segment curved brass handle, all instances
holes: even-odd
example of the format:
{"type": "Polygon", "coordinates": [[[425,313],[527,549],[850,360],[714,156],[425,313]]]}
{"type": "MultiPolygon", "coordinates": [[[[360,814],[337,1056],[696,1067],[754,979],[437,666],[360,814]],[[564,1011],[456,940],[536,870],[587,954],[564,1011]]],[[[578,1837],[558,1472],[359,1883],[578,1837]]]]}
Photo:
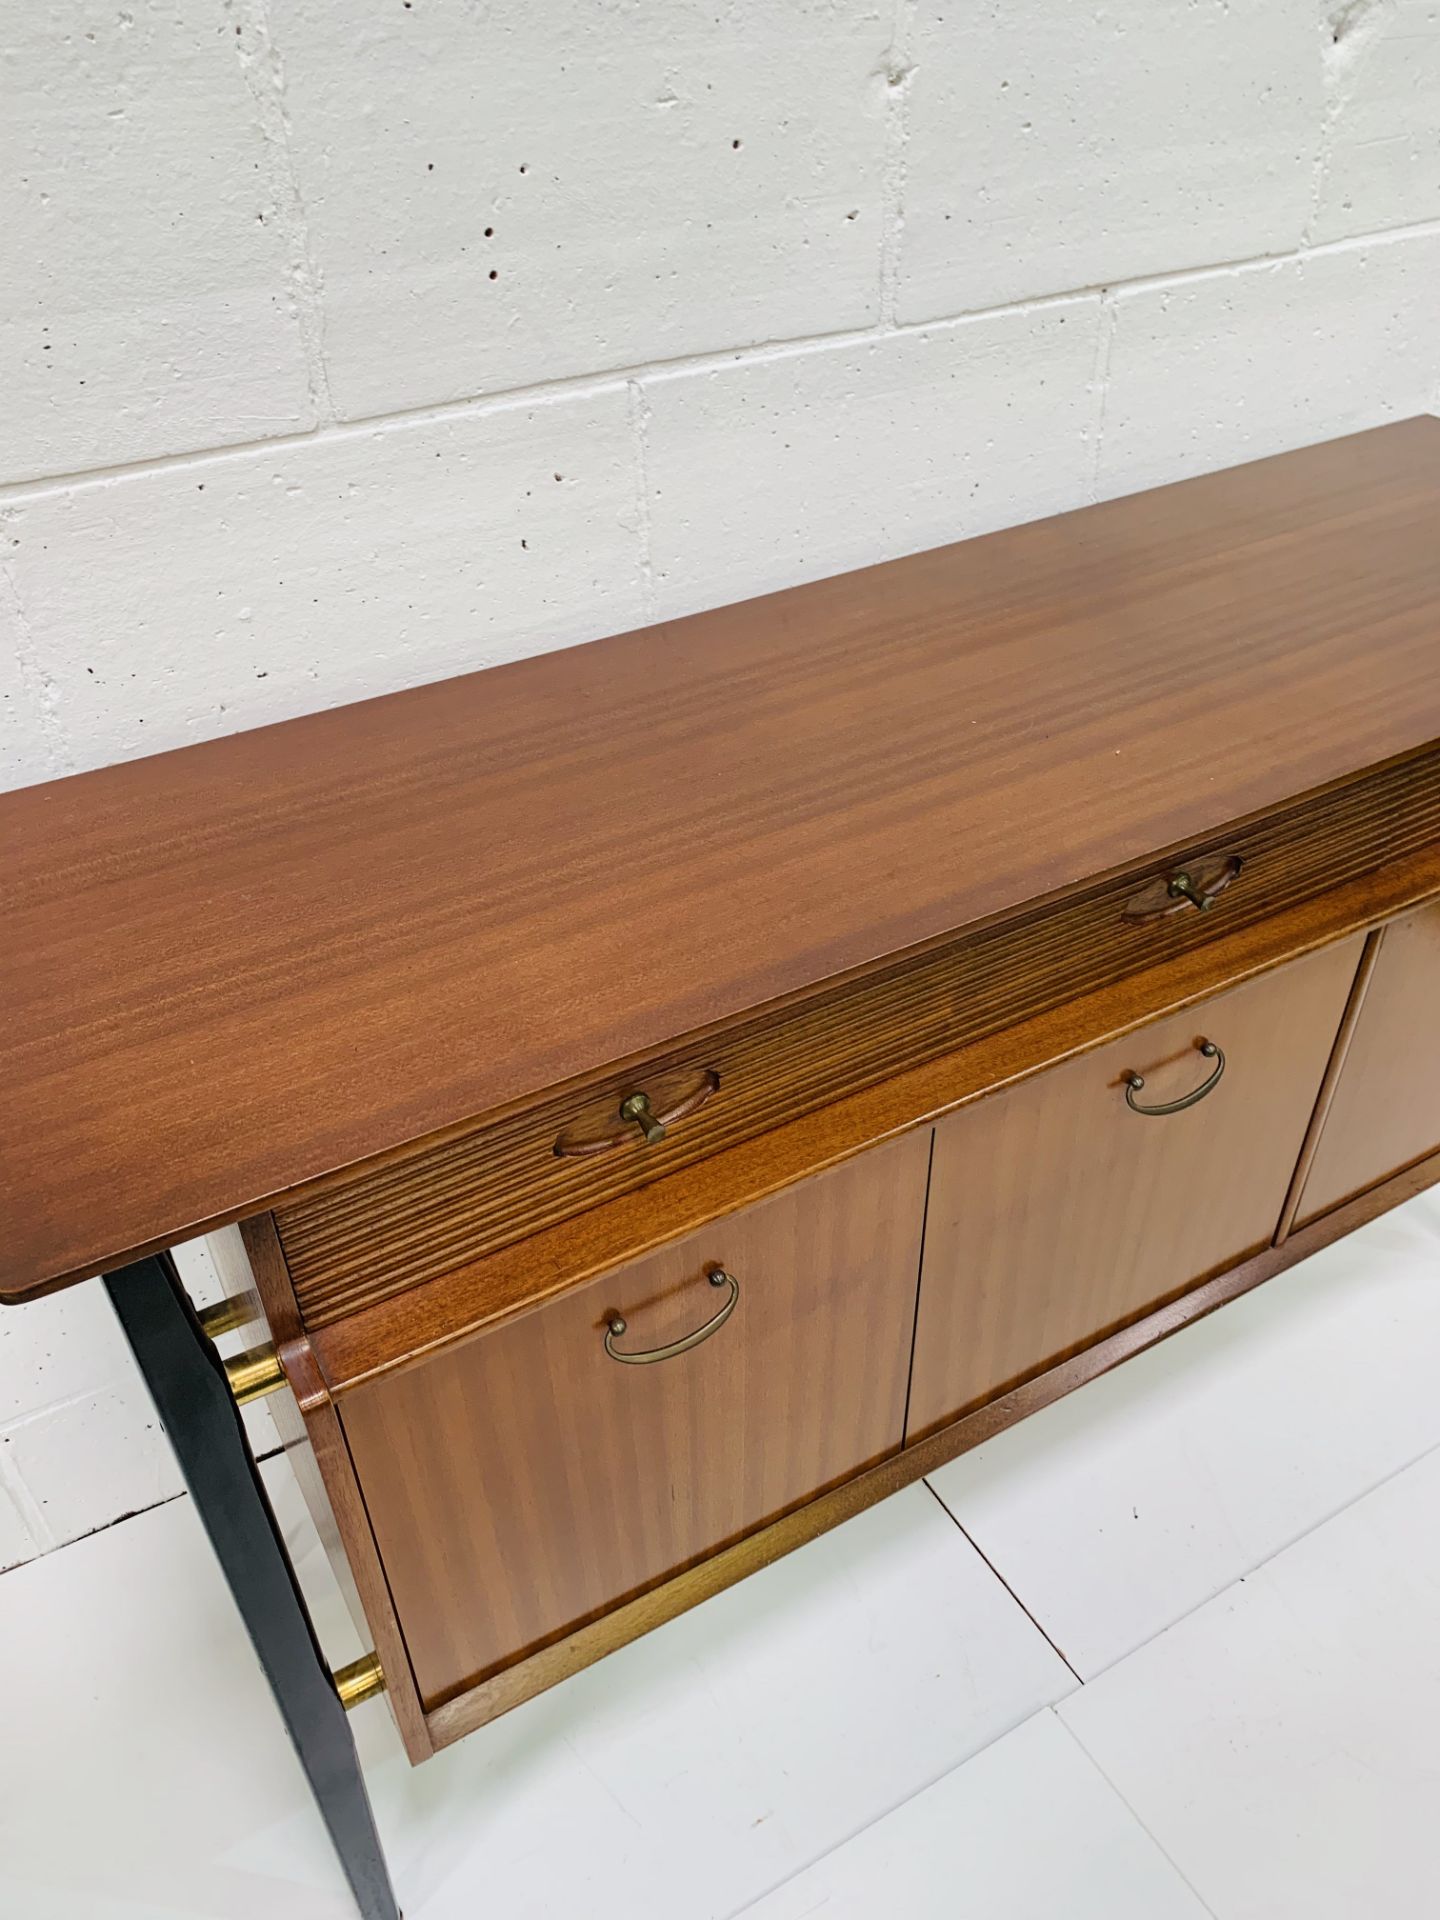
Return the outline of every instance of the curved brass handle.
{"type": "Polygon", "coordinates": [[[605,1352],[613,1359],[624,1364],[647,1365],[675,1357],[696,1347],[717,1332],[732,1314],[738,1302],[740,1290],[738,1280],[722,1268],[715,1268],[708,1274],[709,1284],[713,1287],[729,1286],[729,1297],[713,1317],[691,1333],[672,1343],[656,1348],[635,1352],[623,1352],[614,1345],[614,1341],[626,1332],[628,1323],[621,1315],[613,1315],[608,1321],[604,1337],[605,1352]]]}
{"type": "Polygon", "coordinates": [[[612,1150],[639,1136],[648,1145],[665,1140],[669,1127],[702,1107],[720,1087],[720,1075],[712,1069],[705,1071],[700,1085],[681,1099],[660,1111],[656,1111],[650,1095],[639,1089],[625,1096],[616,1110],[624,1125],[609,1134],[593,1140],[573,1139],[563,1132],[554,1143],[553,1152],[559,1157],[579,1157],[612,1150]]]}
{"type": "Polygon", "coordinates": [[[1219,1083],[1225,1069],[1225,1057],[1218,1045],[1205,1038],[1197,1042],[1197,1050],[1204,1057],[1214,1059],[1216,1063],[1212,1072],[1203,1082],[1189,1093],[1169,1102],[1143,1106],[1134,1097],[1146,1084],[1143,1076],[1133,1071],[1125,1076],[1126,1085],[1125,1096],[1127,1105],[1136,1113],[1146,1116],[1165,1116],[1183,1111],[1197,1104],[1219,1083]]]}

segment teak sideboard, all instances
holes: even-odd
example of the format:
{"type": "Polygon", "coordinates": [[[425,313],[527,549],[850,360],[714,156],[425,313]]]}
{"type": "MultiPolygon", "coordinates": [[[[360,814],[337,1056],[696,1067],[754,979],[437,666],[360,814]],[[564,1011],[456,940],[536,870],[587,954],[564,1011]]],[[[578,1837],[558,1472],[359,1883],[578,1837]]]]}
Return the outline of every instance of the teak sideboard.
{"type": "Polygon", "coordinates": [[[674,1615],[1440,1177],[1440,422],[1423,418],[604,641],[10,794],[0,804],[6,930],[0,1047],[7,1089],[0,1297],[13,1302],[103,1272],[366,1915],[395,1913],[342,1706],[383,1688],[412,1761],[674,1615]],[[329,1675],[242,1441],[235,1402],[268,1390],[372,1655],[329,1675]],[[166,1249],[205,1231],[231,1280],[229,1300],[196,1315],[166,1249]]]}

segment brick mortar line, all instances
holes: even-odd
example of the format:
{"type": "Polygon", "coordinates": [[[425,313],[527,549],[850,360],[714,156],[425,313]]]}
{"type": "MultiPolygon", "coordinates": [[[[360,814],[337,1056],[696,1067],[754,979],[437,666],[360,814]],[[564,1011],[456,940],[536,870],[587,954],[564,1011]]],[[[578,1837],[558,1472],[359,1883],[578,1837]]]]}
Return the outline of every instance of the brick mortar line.
{"type": "Polygon", "coordinates": [[[895,0],[891,40],[880,67],[886,89],[881,175],[881,224],[878,299],[878,325],[885,332],[895,331],[904,225],[909,133],[909,97],[914,68],[911,51],[918,0],[895,0]]]}
{"type": "Polygon", "coordinates": [[[293,293],[293,310],[312,408],[319,426],[332,425],[337,419],[324,351],[325,318],[321,278],[314,257],[309,227],[292,150],[283,61],[271,24],[268,0],[227,0],[226,9],[235,26],[234,48],[244,83],[254,104],[257,128],[268,161],[278,222],[288,254],[293,293]]]}
{"type": "MultiPolygon", "coordinates": [[[[74,1545],[78,1545],[116,1527],[189,1497],[188,1489],[182,1486],[175,1491],[102,1521],[85,1532],[63,1540],[57,1539],[40,1510],[38,1501],[12,1469],[12,1481],[18,1481],[29,1505],[34,1507],[39,1520],[39,1527],[48,1537],[35,1554],[0,1569],[0,1579],[74,1545]]],[[[252,1455],[257,1467],[284,1454],[285,1448],[278,1443],[252,1455]]],[[[0,1460],[0,1491],[7,1490],[4,1462],[0,1460]]],[[[37,1527],[27,1519],[26,1523],[39,1541],[37,1527]]],[[[17,1499],[16,1504],[25,1519],[25,1510],[17,1499]]]]}
{"type": "Polygon", "coordinates": [[[1307,246],[1061,290],[1026,299],[886,326],[878,320],[868,327],[776,339],[560,377],[526,386],[343,420],[250,441],[185,450],[112,465],[0,483],[0,504],[18,504],[58,492],[105,484],[154,471],[189,467],[294,447],[357,438],[387,427],[397,429],[623,391],[628,385],[741,366],[757,365],[833,348],[877,344],[1013,314],[1029,314],[1067,303],[1147,289],[1184,285],[1253,268],[1304,262],[1381,243],[1391,245],[1440,235],[1440,217],[1307,246]]]}
{"type": "Polygon", "coordinates": [[[37,1547],[37,1552],[3,1570],[11,1571],[60,1548],[65,1542],[58,1541],[45,1515],[41,1503],[0,1447],[0,1499],[8,1499],[37,1547]]]}
{"type": "Polygon", "coordinates": [[[636,488],[636,526],[642,593],[647,623],[654,624],[658,617],[658,604],[655,583],[651,513],[648,436],[649,432],[649,402],[641,382],[632,378],[626,384],[629,427],[636,488]]]}
{"type": "Polygon", "coordinates": [[[74,748],[60,713],[60,698],[56,683],[47,669],[10,559],[11,515],[4,500],[0,498],[0,605],[5,611],[12,634],[21,692],[50,765],[44,778],[59,777],[75,770],[74,748]]]}
{"type": "Polygon", "coordinates": [[[1104,436],[1106,424],[1114,343],[1118,329],[1118,305],[1113,290],[1107,289],[1102,292],[1092,382],[1095,389],[1095,402],[1092,425],[1093,441],[1090,494],[1091,502],[1100,500],[1104,436]]]}

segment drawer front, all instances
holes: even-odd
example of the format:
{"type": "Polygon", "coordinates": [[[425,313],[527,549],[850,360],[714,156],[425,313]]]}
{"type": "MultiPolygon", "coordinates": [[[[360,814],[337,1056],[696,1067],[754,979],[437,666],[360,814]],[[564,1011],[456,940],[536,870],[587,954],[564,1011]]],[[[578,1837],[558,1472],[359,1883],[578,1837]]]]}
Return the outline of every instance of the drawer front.
{"type": "Polygon", "coordinates": [[[429,1708],[899,1448],[901,1442],[930,1145],[928,1130],[902,1138],[623,1269],[457,1350],[346,1396],[340,1412],[422,1697],[429,1708]],[[637,1360],[715,1324],[708,1336],[666,1358],[637,1360]]]}
{"type": "Polygon", "coordinates": [[[1364,942],[1356,936],[961,1110],[937,1127],[907,1437],[913,1439],[971,1409],[1270,1243],[1279,1218],[1364,942]],[[1137,1111],[1181,1103],[1171,1112],[1137,1111]]]}
{"type": "Polygon", "coordinates": [[[1303,1190],[1299,1214],[1301,1225],[1440,1148],[1440,908],[1432,905],[1384,929],[1376,962],[1303,1190]]]}
{"type": "Polygon", "coordinates": [[[564,1092],[402,1163],[364,1175],[274,1213],[305,1325],[324,1326],[802,1114],[1319,893],[1440,837],[1440,755],[1410,761],[1189,849],[1167,860],[749,1021],[714,1039],[684,1043],[580,1093],[564,1092]],[[1207,909],[1168,888],[1182,872],[1207,909]]]}

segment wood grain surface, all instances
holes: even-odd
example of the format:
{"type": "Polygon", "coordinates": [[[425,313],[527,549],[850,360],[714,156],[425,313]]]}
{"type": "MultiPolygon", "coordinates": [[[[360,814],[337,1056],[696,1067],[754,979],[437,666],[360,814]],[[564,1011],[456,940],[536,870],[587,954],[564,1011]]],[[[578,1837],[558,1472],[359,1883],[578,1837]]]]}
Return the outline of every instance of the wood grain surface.
{"type": "Polygon", "coordinates": [[[426,1707],[678,1571],[901,1446],[930,1144],[923,1131],[887,1145],[606,1278],[447,1357],[354,1394],[340,1412],[426,1707]],[[612,1313],[625,1318],[624,1350],[651,1349],[689,1334],[716,1314],[717,1293],[705,1277],[716,1265],[733,1274],[741,1289],[733,1313],[703,1345],[652,1365],[618,1364],[602,1343],[612,1313]]]}
{"type": "Polygon", "coordinates": [[[1361,955],[1358,937],[1303,959],[969,1107],[936,1128],[907,1437],[922,1436],[1271,1243],[1361,955]],[[1195,1045],[1202,1037],[1221,1046],[1224,1072],[1198,1104],[1166,1115],[1138,1114],[1126,1103],[1125,1075],[1138,1071],[1146,1085],[1135,1097],[1149,1106],[1187,1096],[1216,1070],[1195,1045]]]}
{"type": "Polygon", "coordinates": [[[1386,928],[1377,954],[1374,970],[1320,1134],[1298,1204],[1302,1225],[1440,1147],[1440,907],[1431,906],[1386,928]]]}
{"type": "Polygon", "coordinates": [[[0,1157],[0,1297],[13,1299],[251,1211],[291,1188],[519,1103],[539,1092],[1129,864],[1439,739],[1440,423],[1425,418],[611,640],[9,795],[0,801],[0,1070],[6,1090],[0,1157]]]}
{"type": "Polygon", "coordinates": [[[961,1418],[672,1579],[453,1697],[427,1714],[428,1734],[439,1749],[700,1603],[1072,1391],[1227,1304],[1346,1233],[1440,1180],[1440,1155],[1434,1155],[1304,1227],[1278,1247],[1270,1247],[961,1418]]]}
{"type": "Polygon", "coordinates": [[[1224,832],[1219,848],[1166,856],[1156,878],[1120,877],[970,933],[677,1050],[581,1094],[567,1091],[446,1144],[276,1209],[275,1220],[306,1327],[315,1331],[749,1138],[772,1135],[787,1122],[934,1059],[1266,919],[1440,841],[1440,754],[1431,749],[1310,800],[1224,832]],[[704,1077],[717,1083],[708,1098],[652,1145],[631,1125],[607,1152],[573,1158],[557,1156],[554,1143],[581,1118],[596,1132],[616,1135],[620,1103],[634,1089],[652,1090],[657,1104],[704,1077]],[[1170,900],[1180,911],[1135,917],[1130,910],[1176,872],[1212,873],[1237,863],[1240,872],[1208,911],[1170,900]]]}

